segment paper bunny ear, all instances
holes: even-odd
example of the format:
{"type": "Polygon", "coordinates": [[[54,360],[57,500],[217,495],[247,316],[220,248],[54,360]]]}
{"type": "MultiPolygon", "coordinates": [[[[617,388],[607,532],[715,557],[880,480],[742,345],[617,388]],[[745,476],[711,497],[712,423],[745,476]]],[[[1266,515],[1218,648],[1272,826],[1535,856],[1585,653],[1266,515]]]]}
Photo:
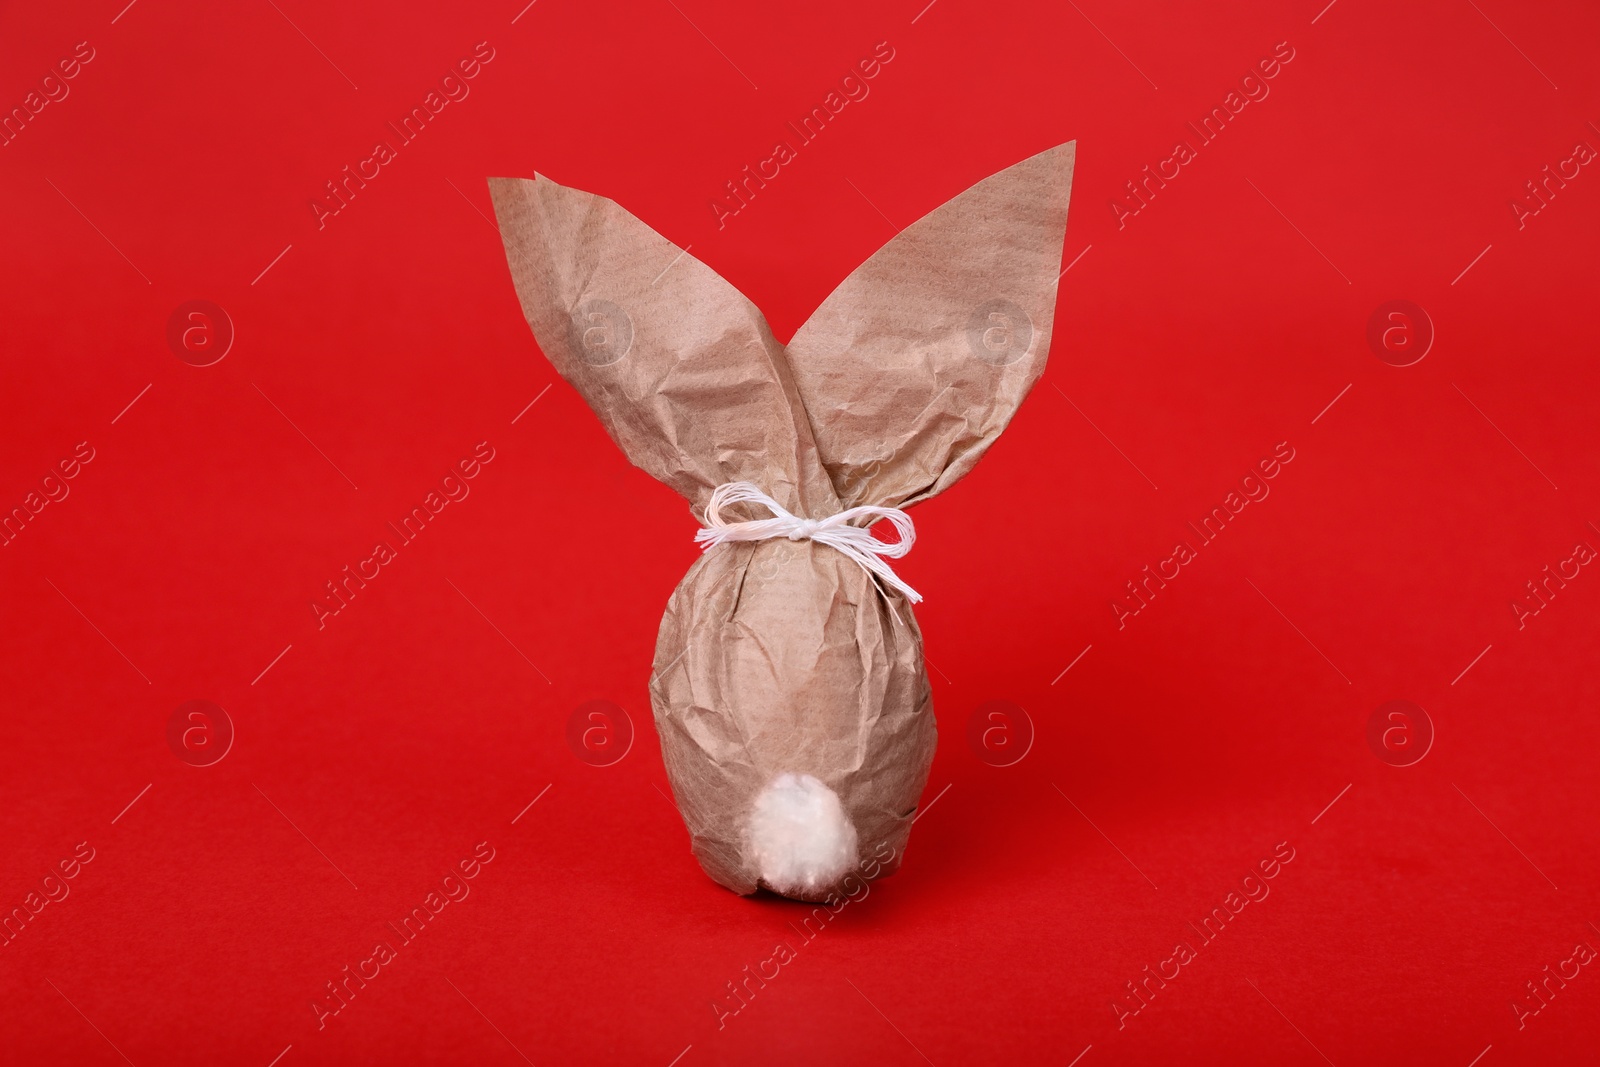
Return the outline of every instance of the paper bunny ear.
{"type": "Polygon", "coordinates": [[[815,441],[842,505],[904,506],[941,492],[967,473],[1005,427],[1043,369],[1051,334],[1076,143],[1069,141],[983,179],[905,229],[846,277],[787,346],[790,366],[811,420],[815,441]]]}
{"type": "Polygon", "coordinates": [[[631,461],[703,509],[713,489],[724,482],[749,480],[797,514],[831,514],[839,508],[815,447],[783,353],[759,310],[727,281],[609,199],[540,178],[490,178],[489,186],[517,293],[540,348],[562,376],[577,388],[631,461]]]}

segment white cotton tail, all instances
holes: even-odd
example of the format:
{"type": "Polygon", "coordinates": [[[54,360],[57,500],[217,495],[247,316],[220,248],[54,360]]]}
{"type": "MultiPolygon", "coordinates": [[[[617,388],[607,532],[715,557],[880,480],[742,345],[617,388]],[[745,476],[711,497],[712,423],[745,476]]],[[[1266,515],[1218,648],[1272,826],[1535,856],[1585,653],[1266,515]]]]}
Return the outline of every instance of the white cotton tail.
{"type": "Polygon", "coordinates": [[[857,862],[857,834],[837,795],[814,776],[787,774],[778,775],[756,798],[750,821],[750,840],[756,867],[763,882],[778,893],[791,893],[831,886],[857,862]]]}

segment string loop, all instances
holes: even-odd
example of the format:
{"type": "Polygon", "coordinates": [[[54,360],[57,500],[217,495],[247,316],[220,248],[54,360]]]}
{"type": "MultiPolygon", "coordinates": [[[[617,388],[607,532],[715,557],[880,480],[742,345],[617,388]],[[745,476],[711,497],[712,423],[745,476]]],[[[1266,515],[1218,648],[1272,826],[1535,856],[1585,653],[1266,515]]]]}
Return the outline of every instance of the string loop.
{"type": "Polygon", "coordinates": [[[916,541],[913,521],[902,509],[861,505],[822,519],[809,519],[793,515],[751,482],[727,482],[715,489],[706,508],[706,525],[696,532],[694,539],[704,551],[722,543],[787,538],[793,541],[808,539],[837,549],[888,586],[902,593],[911,603],[919,603],[923,598],[897,575],[884,559],[905,557],[916,541]],[[734,522],[723,522],[721,509],[741,503],[759,504],[773,514],[773,518],[734,522]],[[850,524],[856,519],[887,520],[896,528],[899,540],[887,543],[874,537],[868,528],[850,524]]]}

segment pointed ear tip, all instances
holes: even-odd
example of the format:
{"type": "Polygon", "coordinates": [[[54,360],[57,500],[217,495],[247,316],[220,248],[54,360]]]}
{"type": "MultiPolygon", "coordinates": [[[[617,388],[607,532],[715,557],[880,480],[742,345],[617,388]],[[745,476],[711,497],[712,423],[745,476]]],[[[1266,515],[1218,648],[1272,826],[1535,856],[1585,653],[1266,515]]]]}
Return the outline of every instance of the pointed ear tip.
{"type": "Polygon", "coordinates": [[[1075,157],[1076,139],[1056,145],[1038,154],[1048,158],[1053,162],[1059,163],[1071,158],[1075,157]]]}
{"type": "Polygon", "coordinates": [[[1029,173],[1037,175],[1042,171],[1060,177],[1070,175],[1075,167],[1076,140],[1072,140],[1038,151],[1033,155],[1020,160],[990,177],[998,178],[1002,175],[1029,173]]]}
{"type": "Polygon", "coordinates": [[[1070,183],[1076,164],[1076,140],[1073,139],[1046,150],[1039,154],[1046,162],[1052,177],[1051,181],[1066,184],[1070,183]]]}

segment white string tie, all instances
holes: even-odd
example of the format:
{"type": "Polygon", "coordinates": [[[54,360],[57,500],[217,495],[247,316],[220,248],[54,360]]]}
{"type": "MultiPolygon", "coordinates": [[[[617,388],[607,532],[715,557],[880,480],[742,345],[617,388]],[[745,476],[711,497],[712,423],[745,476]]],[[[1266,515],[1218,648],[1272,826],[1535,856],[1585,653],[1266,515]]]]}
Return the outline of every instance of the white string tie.
{"type": "Polygon", "coordinates": [[[706,526],[697,531],[694,540],[705,550],[726,542],[756,541],[785,537],[793,541],[808,539],[837,549],[886,584],[901,592],[911,603],[919,603],[923,598],[895,574],[884,558],[903,558],[915,544],[914,522],[902,509],[861,505],[822,519],[809,519],[793,515],[752,483],[740,481],[722,484],[715,489],[705,510],[706,526]],[[774,518],[735,522],[723,522],[721,508],[741,503],[759,504],[774,514],[774,518]],[[866,527],[850,525],[855,519],[887,520],[895,526],[900,538],[894,542],[879,541],[866,527]]]}

